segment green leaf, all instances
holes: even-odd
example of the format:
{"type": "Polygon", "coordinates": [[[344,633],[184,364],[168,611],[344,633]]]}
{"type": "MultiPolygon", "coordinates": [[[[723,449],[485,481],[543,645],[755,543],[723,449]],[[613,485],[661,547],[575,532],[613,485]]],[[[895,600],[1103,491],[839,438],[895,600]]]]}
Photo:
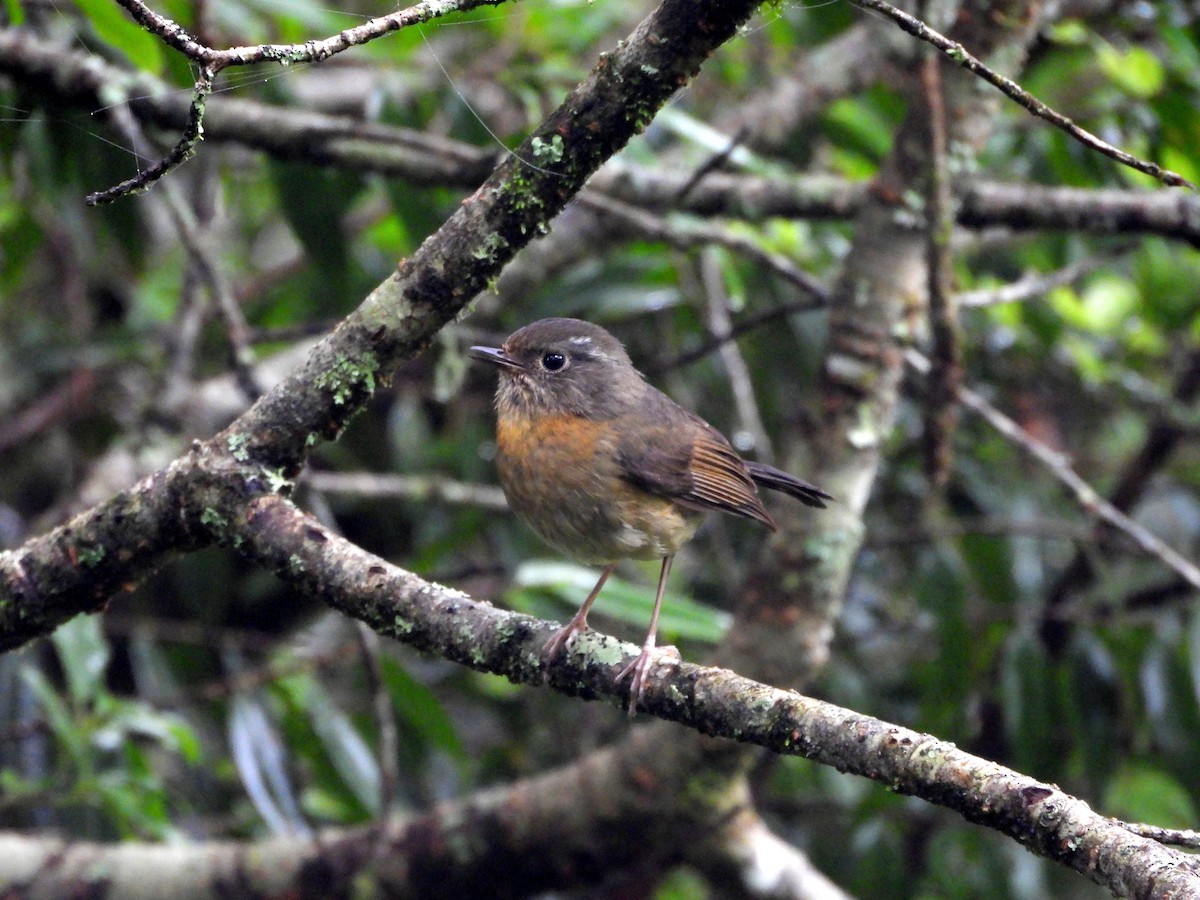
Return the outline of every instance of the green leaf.
{"type": "Polygon", "coordinates": [[[352,262],[349,243],[342,225],[342,217],[350,209],[365,183],[359,176],[339,171],[331,171],[315,166],[272,160],[270,170],[284,216],[305,250],[307,258],[316,270],[316,276],[308,282],[317,309],[325,313],[345,307],[349,298],[352,262]]]}
{"type": "Polygon", "coordinates": [[[77,4],[89,21],[98,37],[113,48],[121,52],[138,68],[157,75],[161,72],[163,64],[163,46],[159,38],[151,34],[129,18],[117,5],[107,0],[77,0],[77,4]]]}
{"type": "Polygon", "coordinates": [[[87,736],[55,689],[39,670],[30,667],[24,669],[21,673],[23,679],[33,693],[42,709],[50,728],[68,757],[70,757],[81,773],[90,771],[91,756],[87,746],[87,736]]]}
{"type": "Polygon", "coordinates": [[[1167,828],[1189,829],[1195,826],[1198,813],[1186,788],[1167,773],[1148,765],[1134,762],[1123,767],[1109,785],[1103,804],[1104,812],[1126,821],[1147,823],[1167,828]]]}
{"type": "Polygon", "coordinates": [[[1090,33],[1085,25],[1078,20],[1072,19],[1053,24],[1048,28],[1047,33],[1049,40],[1067,46],[1083,46],[1089,42],[1090,33]]]}
{"type": "Polygon", "coordinates": [[[1134,97],[1144,99],[1154,96],[1162,90],[1165,80],[1165,72],[1162,64],[1152,52],[1143,47],[1135,46],[1122,50],[1109,45],[1102,45],[1098,51],[1098,60],[1106,75],[1123,90],[1134,97]]]}
{"type": "MultiPolygon", "coordinates": [[[[515,608],[524,609],[530,604],[529,592],[545,592],[560,600],[566,607],[577,607],[595,585],[598,575],[595,570],[572,563],[548,561],[531,561],[521,565],[515,574],[514,583],[518,588],[506,597],[515,608]]],[[[660,624],[661,633],[677,638],[714,643],[722,637],[732,621],[730,614],[697,603],[684,596],[668,590],[665,595],[660,624]]],[[[612,576],[606,583],[598,601],[597,610],[616,620],[644,627],[648,625],[653,606],[654,588],[637,586],[612,576]]]]}
{"type": "Polygon", "coordinates": [[[381,662],[384,682],[397,712],[410,730],[424,740],[460,761],[467,760],[467,754],[451,719],[436,696],[427,686],[411,676],[404,666],[394,659],[384,657],[381,662]]]}
{"type": "Polygon", "coordinates": [[[1103,335],[1116,335],[1126,324],[1130,316],[1136,312],[1142,302],[1136,287],[1128,278],[1107,273],[1098,275],[1090,279],[1082,295],[1084,317],[1083,326],[1103,335]]]}
{"type": "Polygon", "coordinates": [[[1006,730],[1013,750],[1016,768],[1037,778],[1052,779],[1060,772],[1065,761],[1060,743],[1062,736],[1062,718],[1055,685],[1055,672],[1047,658],[1042,644],[1032,635],[1020,633],[1012,635],[1006,647],[1002,663],[1000,684],[1006,730]]]}
{"type": "Polygon", "coordinates": [[[322,685],[315,680],[305,679],[304,705],[313,728],[338,774],[363,806],[373,814],[378,812],[380,807],[380,771],[372,750],[322,685]]]}
{"type": "Polygon", "coordinates": [[[61,626],[53,634],[51,640],[55,647],[65,674],[71,696],[75,703],[81,706],[95,699],[104,690],[104,674],[111,656],[110,646],[100,630],[100,620],[96,616],[80,615],[61,626]]]}

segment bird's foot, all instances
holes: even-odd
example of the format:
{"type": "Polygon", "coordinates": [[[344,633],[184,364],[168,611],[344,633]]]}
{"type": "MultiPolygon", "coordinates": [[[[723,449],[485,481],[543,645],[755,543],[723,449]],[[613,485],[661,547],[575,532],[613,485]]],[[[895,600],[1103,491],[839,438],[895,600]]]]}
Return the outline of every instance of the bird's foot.
{"type": "Polygon", "coordinates": [[[548,680],[549,676],[548,668],[565,649],[575,636],[588,630],[586,615],[581,617],[577,614],[568,624],[556,632],[544,645],[543,651],[546,656],[547,667],[544,671],[544,679],[548,680]]]}
{"type": "Polygon", "coordinates": [[[628,716],[633,717],[648,685],[651,670],[655,664],[666,664],[677,666],[681,661],[681,653],[672,645],[656,647],[652,640],[644,645],[638,657],[619,672],[616,678],[617,684],[630,677],[628,716]]]}

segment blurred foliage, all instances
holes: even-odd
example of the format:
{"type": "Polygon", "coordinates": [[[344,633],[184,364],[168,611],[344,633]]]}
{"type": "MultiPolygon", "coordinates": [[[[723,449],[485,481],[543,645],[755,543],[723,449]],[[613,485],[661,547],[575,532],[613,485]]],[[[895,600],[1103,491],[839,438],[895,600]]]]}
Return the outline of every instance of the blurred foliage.
{"type": "MultiPolygon", "coordinates": [[[[940,516],[921,518],[920,391],[906,397],[868,513],[867,544],[854,574],[834,656],[817,689],[832,701],[923,730],[1080,794],[1105,813],[1167,826],[1196,827],[1200,787],[1200,618],[1172,575],[1112,534],[1091,534],[1089,516],[1045,473],[977,419],[965,416],[956,435],[957,467],[940,516]],[[1078,549],[1096,576],[1053,613],[1070,627],[1066,648],[1050,650],[1038,630],[1051,588],[1078,549]]],[[[100,616],[77,619],[28,652],[0,657],[0,822],[91,837],[254,836],[366,821],[381,809],[378,734],[368,674],[352,626],[228,554],[211,551],[181,559],[100,616]]],[[[157,192],[88,210],[81,197],[131,174],[138,165],[123,135],[96,111],[63,108],[0,79],[0,535],[9,546],[63,519],[91,479],[141,454],[168,459],[186,445],[193,423],[176,395],[228,369],[229,346],[157,192]]],[[[1010,233],[966,238],[955,261],[958,288],[985,289],[1094,256],[1104,262],[1089,275],[1032,301],[964,311],[967,377],[1027,429],[1070,455],[1077,470],[1104,492],[1141,446],[1156,412],[1196,425],[1195,405],[1172,400],[1174,385],[1200,338],[1200,251],[1167,238],[1010,233]]],[[[725,371],[714,352],[682,369],[666,364],[708,337],[691,253],[633,239],[594,252],[520,296],[479,300],[477,313],[403,370],[337,444],[318,449],[316,468],[427,473],[491,483],[491,374],[461,365],[462,347],[546,315],[580,315],[614,328],[660,386],[728,432],[740,430],[725,371]]],[[[265,356],[336,321],[458,207],[462,191],[276,160],[205,143],[197,159],[172,176],[199,216],[265,356]]],[[[374,118],[493,148],[513,145],[643,13],[646,5],[556,1],[490,7],[391,36],[325,64],[227,73],[221,87],[239,97],[374,118]]],[[[1098,897],[1082,880],[953,815],[798,759],[770,763],[758,794],[773,823],[845,888],[862,897],[1098,897]]],[[[625,716],[386,646],[379,683],[400,734],[393,807],[406,810],[564,761],[625,731],[625,716]]],[[[1104,138],[1200,180],[1200,34],[1191,3],[1129,4],[1048,27],[1036,46],[1022,84],[1104,138]]],[[[557,560],[512,518],[460,505],[300,493],[362,546],[423,574],[544,617],[566,618],[595,575],[557,560]]],[[[799,57],[862,21],[850,5],[771,5],[627,153],[630,161],[691,171],[718,151],[695,123],[716,125],[789,72],[799,57]]],[[[779,158],[751,158],[749,170],[871,178],[890,150],[905,98],[882,82],[830,101],[779,158]]],[[[713,520],[677,563],[662,630],[694,659],[729,626],[728,600],[764,537],[752,524],[713,520]]],[[[803,442],[825,327],[820,311],[774,317],[738,341],[779,456],[803,442]]],[[[992,178],[1097,188],[1147,183],[1006,104],[973,170],[992,178]]],[[[219,43],[308,40],[391,10],[378,4],[216,0],[202,5],[166,0],[156,7],[219,43]]],[[[170,79],[187,95],[188,67],[104,0],[43,6],[7,0],[0,18],[170,79]]],[[[1187,555],[1200,546],[1200,453],[1190,440],[1157,471],[1134,516],[1187,555]]],[[[847,224],[779,220],[728,227],[824,279],[845,264],[847,224]]],[[[797,300],[797,292],[752,259],[716,252],[735,320],[797,300]]],[[[609,584],[594,613],[595,626],[637,638],[646,620],[657,567],[626,566],[609,584]]],[[[661,898],[702,894],[695,873],[677,871],[660,886],[661,898]]]]}

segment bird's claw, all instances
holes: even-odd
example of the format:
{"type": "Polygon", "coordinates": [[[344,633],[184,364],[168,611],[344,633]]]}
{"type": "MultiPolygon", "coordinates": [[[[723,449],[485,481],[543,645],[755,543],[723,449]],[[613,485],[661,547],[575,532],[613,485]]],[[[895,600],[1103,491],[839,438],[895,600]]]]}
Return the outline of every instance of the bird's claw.
{"type": "Polygon", "coordinates": [[[651,643],[644,646],[637,658],[623,668],[615,679],[618,684],[627,678],[631,678],[629,691],[628,716],[633,717],[648,685],[651,671],[655,664],[666,664],[676,666],[681,662],[681,653],[672,645],[657,647],[651,643]]]}
{"type": "Polygon", "coordinates": [[[548,680],[549,676],[548,668],[566,648],[577,635],[589,630],[585,619],[581,622],[574,617],[568,624],[557,631],[544,645],[543,652],[545,654],[547,667],[544,671],[544,680],[548,680]]]}

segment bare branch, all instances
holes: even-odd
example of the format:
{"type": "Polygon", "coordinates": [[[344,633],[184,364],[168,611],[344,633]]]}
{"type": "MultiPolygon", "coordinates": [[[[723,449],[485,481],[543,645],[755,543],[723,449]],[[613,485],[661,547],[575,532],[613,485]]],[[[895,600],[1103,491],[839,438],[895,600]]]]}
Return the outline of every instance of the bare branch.
{"type": "MultiPolygon", "coordinates": [[[[757,403],[750,369],[737,344],[731,341],[721,343],[720,356],[732,391],[740,429],[748,435],[753,443],[752,450],[763,462],[774,462],[774,451],[757,403]]],[[[728,334],[732,328],[729,299],[719,261],[713,251],[702,251],[697,262],[698,275],[706,311],[706,317],[710,334],[728,334]]]]}
{"type": "MultiPolygon", "coordinates": [[[[1200,591],[1200,568],[1141,525],[1130,518],[1101,495],[1073,470],[1065,457],[1023,430],[1016,422],[999,411],[980,395],[961,385],[957,394],[960,402],[980,415],[999,433],[1038,462],[1071,491],[1084,509],[1125,534],[1144,552],[1155,557],[1186,580],[1194,588],[1200,591]]],[[[928,374],[929,361],[916,351],[909,349],[905,353],[906,362],[917,372],[928,374]]]]}
{"type": "Polygon", "coordinates": [[[134,177],[103,191],[92,193],[86,199],[88,205],[106,204],[132,193],[144,191],[194,155],[198,143],[203,137],[206,100],[213,89],[215,77],[226,67],[271,62],[287,65],[298,62],[318,62],[347,49],[409,26],[422,23],[451,12],[464,11],[484,5],[498,5],[504,0],[430,0],[345,30],[329,38],[297,44],[274,45],[268,44],[219,50],[204,45],[176,22],[151,10],[142,0],[117,0],[141,25],[200,66],[189,110],[189,123],[180,140],[168,155],[134,177]]]}
{"type": "Polygon", "coordinates": [[[284,65],[301,62],[319,62],[354,46],[364,44],[395,31],[455,12],[463,12],[487,5],[500,5],[504,0],[427,0],[385,16],[378,17],[321,40],[313,40],[298,44],[266,44],[218,50],[205,45],[174,21],[152,10],[141,0],[117,0],[144,28],[160,37],[163,41],[195,62],[212,67],[213,75],[232,65],[250,65],[265,62],[278,62],[284,65]]]}
{"type": "Polygon", "coordinates": [[[146,169],[139,171],[137,175],[105,190],[89,194],[85,199],[89,206],[101,205],[112,202],[126,195],[147,190],[156,182],[195,155],[197,145],[203,137],[203,125],[205,106],[208,96],[212,93],[215,73],[209,66],[201,69],[194,86],[192,102],[189,108],[188,124],[176,145],[166,156],[146,169]]]}
{"type": "Polygon", "coordinates": [[[955,298],[960,307],[978,308],[1025,301],[1039,298],[1053,290],[1070,284],[1091,273],[1112,263],[1114,254],[1120,255],[1121,250],[1088,257],[1069,264],[1058,270],[1047,273],[1030,273],[1016,281],[993,288],[985,288],[959,292],[955,298]]]}
{"type": "Polygon", "coordinates": [[[1132,833],[1155,841],[1163,845],[1183,847],[1194,850],[1200,849],[1200,831],[1189,830],[1171,829],[1139,823],[1118,822],[1121,826],[1132,833]]]}
{"type": "Polygon", "coordinates": [[[1086,146],[1124,165],[1149,175],[1169,186],[1180,186],[1195,189],[1195,185],[1179,174],[1125,152],[1104,141],[1075,124],[1072,120],[1053,109],[1022,88],[1016,82],[993,70],[967,51],[963,45],[946,37],[918,19],[881,0],[850,0],[855,4],[880,13],[893,21],[903,30],[931,44],[960,66],[991,84],[1031,113],[1049,122],[1086,146]]]}
{"type": "MultiPolygon", "coordinates": [[[[496,150],[342,116],[333,116],[217,95],[208,98],[204,139],[239,143],[282,159],[298,160],[411,179],[427,185],[474,188],[488,175],[497,158],[496,150]]],[[[964,184],[957,222],[971,229],[991,228],[1069,230],[1090,234],[1154,234],[1200,246],[1200,198],[1188,192],[1077,188],[974,180],[964,184]]],[[[88,108],[111,105],[114,94],[122,96],[143,122],[169,128],[188,128],[189,104],[162,82],[144,73],[131,74],[96,57],[55,46],[18,29],[0,28],[0,71],[23,83],[54,92],[62,101],[88,108]]],[[[753,222],[776,217],[842,221],[859,213],[867,197],[868,185],[821,174],[790,179],[714,171],[693,187],[680,206],[680,212],[741,218],[753,222]]],[[[605,166],[590,182],[589,189],[652,211],[674,209],[678,194],[690,177],[687,172],[657,170],[618,159],[605,166]]]]}
{"type": "MultiPolygon", "coordinates": [[[[1064,792],[935,739],[792,692],[776,689],[721,669],[677,663],[658,665],[640,709],[709,734],[763,747],[777,753],[797,755],[887,784],[890,788],[956,810],[969,819],[1009,835],[1029,849],[1071,867],[1120,895],[1162,898],[1200,890],[1200,875],[1190,857],[1128,832],[1064,792]]],[[[327,530],[281,497],[264,497],[254,502],[237,528],[245,551],[298,590],[315,595],[384,634],[478,670],[503,675],[516,683],[541,684],[547,678],[557,689],[588,699],[622,700],[627,690],[616,675],[638,648],[594,632],[587,632],[549,667],[544,664],[544,644],[557,626],[481,602],[393,566],[327,530]]]]}
{"type": "Polygon", "coordinates": [[[508,505],[500,488],[494,486],[468,483],[433,475],[416,475],[382,474],[363,472],[344,473],[336,472],[310,471],[302,477],[302,483],[322,492],[342,494],[353,494],[371,498],[386,498],[419,501],[435,500],[451,504],[471,506],[498,511],[508,511],[508,505]]]}

